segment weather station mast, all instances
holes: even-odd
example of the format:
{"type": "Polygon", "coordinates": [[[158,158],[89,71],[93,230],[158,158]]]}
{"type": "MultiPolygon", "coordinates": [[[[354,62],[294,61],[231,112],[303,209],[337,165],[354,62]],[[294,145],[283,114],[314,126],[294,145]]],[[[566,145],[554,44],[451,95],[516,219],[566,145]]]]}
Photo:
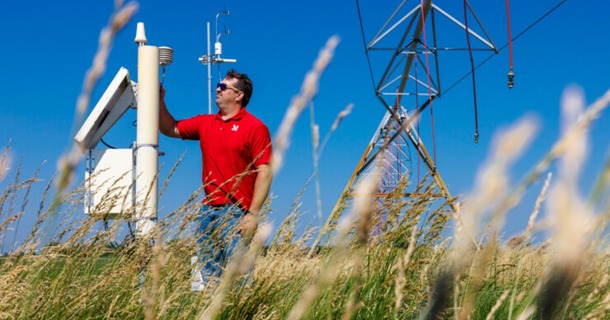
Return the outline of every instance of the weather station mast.
{"type": "Polygon", "coordinates": [[[230,35],[230,30],[225,28],[225,31],[218,33],[218,21],[221,15],[225,15],[229,16],[231,12],[225,9],[216,14],[215,27],[215,33],[214,54],[211,54],[210,49],[211,45],[210,32],[210,21],[207,22],[207,53],[200,57],[198,60],[207,66],[208,102],[208,113],[211,114],[212,112],[212,65],[219,65],[223,63],[237,63],[237,59],[229,59],[221,57],[222,53],[222,43],[219,41],[222,34],[230,35]]]}
{"type": "MultiPolygon", "coordinates": [[[[159,110],[160,102],[159,91],[165,77],[166,67],[173,62],[173,51],[170,47],[149,45],[143,22],[138,22],[134,41],[138,46],[137,82],[132,80],[128,69],[121,67],[73,139],[86,157],[85,179],[84,210],[85,214],[95,217],[106,224],[108,220],[126,220],[133,236],[140,238],[150,238],[158,220],[158,157],[163,154],[159,149],[159,110]],[[137,109],[137,119],[134,125],[137,127],[136,137],[129,148],[119,149],[109,145],[102,140],[106,134],[130,108],[137,109]],[[100,141],[109,148],[97,148],[100,141]],[[135,235],[132,229],[132,221],[135,225],[135,235]]],[[[218,32],[218,20],[223,15],[231,15],[227,9],[216,14],[216,26],[214,48],[214,54],[211,53],[210,22],[207,23],[207,53],[198,59],[208,67],[208,112],[212,114],[212,73],[211,66],[226,63],[236,63],[237,59],[229,59],[222,57],[222,44],[219,38],[224,34],[229,34],[229,30],[218,32]]]]}
{"type": "Polygon", "coordinates": [[[159,108],[160,100],[159,93],[161,80],[160,67],[164,79],[166,67],[173,62],[173,50],[169,47],[160,47],[149,45],[145,32],[144,23],[138,21],[135,40],[138,48],[138,57],[137,70],[138,82],[133,81],[127,68],[121,67],[73,139],[86,157],[84,207],[85,213],[105,222],[109,220],[127,220],[131,232],[131,223],[135,222],[135,238],[151,238],[158,219],[158,172],[159,142],[159,108]],[[136,131],[136,139],[129,148],[113,148],[102,140],[104,136],[126,112],[129,108],[137,109],[136,131]],[[97,148],[99,141],[109,147],[105,149],[97,148]]]}

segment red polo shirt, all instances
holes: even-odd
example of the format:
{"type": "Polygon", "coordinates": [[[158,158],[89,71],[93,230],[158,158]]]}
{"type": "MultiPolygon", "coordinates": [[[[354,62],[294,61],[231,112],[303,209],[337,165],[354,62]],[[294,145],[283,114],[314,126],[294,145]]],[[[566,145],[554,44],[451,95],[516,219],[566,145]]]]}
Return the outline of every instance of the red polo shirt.
{"type": "Polygon", "coordinates": [[[264,123],[242,108],[236,115],[229,119],[223,120],[220,114],[210,115],[200,115],[177,122],[177,127],[182,139],[199,140],[202,153],[202,179],[206,196],[204,203],[210,205],[218,205],[234,203],[239,203],[241,207],[247,210],[250,206],[253,196],[255,179],[257,175],[254,171],[256,166],[270,163],[272,155],[272,150],[270,134],[264,123]]]}

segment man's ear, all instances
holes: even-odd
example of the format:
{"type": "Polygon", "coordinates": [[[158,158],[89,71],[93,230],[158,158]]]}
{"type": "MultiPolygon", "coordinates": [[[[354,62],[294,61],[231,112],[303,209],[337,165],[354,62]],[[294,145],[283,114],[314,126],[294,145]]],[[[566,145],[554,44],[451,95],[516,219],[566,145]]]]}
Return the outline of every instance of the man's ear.
{"type": "Polygon", "coordinates": [[[244,102],[243,101],[243,99],[245,95],[243,91],[239,91],[237,94],[236,101],[244,102]]]}

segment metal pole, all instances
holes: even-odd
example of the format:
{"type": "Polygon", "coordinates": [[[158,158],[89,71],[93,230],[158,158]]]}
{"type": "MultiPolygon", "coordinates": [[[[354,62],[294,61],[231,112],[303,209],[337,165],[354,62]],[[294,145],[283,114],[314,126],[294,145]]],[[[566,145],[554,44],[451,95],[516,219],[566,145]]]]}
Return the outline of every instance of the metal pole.
{"type": "Polygon", "coordinates": [[[212,83],[211,62],[211,54],[210,50],[211,45],[210,38],[210,24],[211,23],[207,22],[207,55],[208,59],[209,59],[207,64],[208,78],[208,113],[212,115],[212,101],[211,103],[212,96],[211,91],[212,93],[212,83]]]}
{"type": "Polygon", "coordinates": [[[138,206],[136,213],[136,235],[142,237],[150,236],[157,220],[158,192],[157,174],[158,170],[159,110],[159,79],[159,47],[141,45],[138,49],[138,92],[136,158],[136,202],[138,206]]]}

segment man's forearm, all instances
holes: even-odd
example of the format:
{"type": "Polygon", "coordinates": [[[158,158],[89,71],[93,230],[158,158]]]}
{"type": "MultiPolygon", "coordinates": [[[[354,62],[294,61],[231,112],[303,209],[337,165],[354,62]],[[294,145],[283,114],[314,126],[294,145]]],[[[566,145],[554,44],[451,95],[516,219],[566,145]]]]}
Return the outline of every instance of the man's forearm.
{"type": "Polygon", "coordinates": [[[160,110],[159,120],[160,132],[165,135],[171,137],[180,137],[177,133],[176,126],[176,122],[173,116],[169,112],[166,107],[164,103],[161,103],[160,110]]]}
{"type": "Polygon", "coordinates": [[[179,138],[180,136],[179,132],[177,129],[177,124],[175,118],[171,115],[167,109],[164,98],[165,94],[165,91],[163,87],[161,87],[160,99],[159,122],[159,129],[161,133],[167,136],[172,137],[179,138]]]}
{"type": "Polygon", "coordinates": [[[251,213],[258,214],[264,202],[268,195],[270,188],[272,180],[272,173],[270,165],[266,164],[257,167],[257,175],[254,186],[254,190],[253,197],[249,210],[251,213]]]}

